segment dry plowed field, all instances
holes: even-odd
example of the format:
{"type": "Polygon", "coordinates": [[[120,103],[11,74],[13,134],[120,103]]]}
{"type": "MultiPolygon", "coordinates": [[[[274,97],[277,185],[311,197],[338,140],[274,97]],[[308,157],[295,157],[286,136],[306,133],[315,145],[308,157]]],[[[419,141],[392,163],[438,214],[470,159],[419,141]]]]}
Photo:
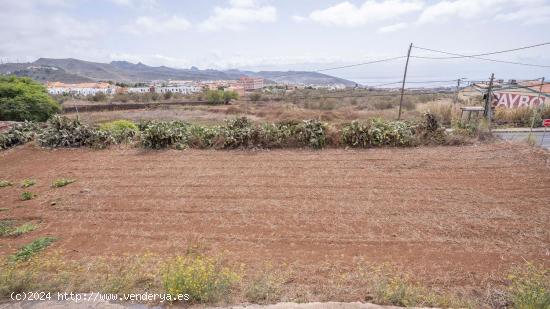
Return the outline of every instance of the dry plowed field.
{"type": "Polygon", "coordinates": [[[513,265],[527,260],[545,264],[550,263],[550,172],[547,155],[521,145],[495,144],[460,147],[428,147],[400,149],[344,150],[209,151],[191,150],[145,151],[133,148],[102,150],[76,149],[48,150],[29,145],[0,152],[0,178],[17,182],[32,177],[38,183],[29,189],[38,195],[34,200],[21,202],[19,196],[23,190],[17,186],[0,189],[0,208],[10,208],[0,213],[0,219],[40,220],[40,229],[17,238],[1,238],[0,254],[6,255],[39,236],[51,235],[60,238],[51,248],[61,249],[77,259],[116,254],[150,252],[162,254],[182,253],[191,246],[199,245],[209,255],[223,254],[229,263],[244,264],[247,269],[261,269],[267,263],[274,265],[291,265],[295,275],[295,283],[307,288],[325,280],[334,271],[352,271],[359,261],[374,264],[388,263],[411,273],[417,279],[428,285],[443,284],[450,287],[476,287],[500,276],[513,265]],[[77,179],[75,183],[56,189],[49,187],[54,180],[61,177],[77,179]]]}

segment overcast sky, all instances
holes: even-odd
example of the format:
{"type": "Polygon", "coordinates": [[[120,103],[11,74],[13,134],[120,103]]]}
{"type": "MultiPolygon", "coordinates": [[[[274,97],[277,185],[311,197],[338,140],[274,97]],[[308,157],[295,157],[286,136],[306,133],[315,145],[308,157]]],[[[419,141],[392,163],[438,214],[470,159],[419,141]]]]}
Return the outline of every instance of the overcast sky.
{"type": "MultiPolygon", "coordinates": [[[[418,46],[447,51],[472,54],[507,49],[550,41],[550,0],[347,0],[211,0],[0,0],[0,58],[4,61],[33,61],[40,57],[63,58],[70,57],[93,61],[106,62],[121,60],[182,68],[191,67],[223,69],[234,68],[259,70],[316,69],[405,55],[411,42],[418,46]]],[[[529,67],[472,60],[431,60],[412,58],[410,68],[410,78],[422,80],[428,79],[485,78],[493,72],[502,78],[525,78],[550,77],[550,69],[529,67]]],[[[401,78],[405,59],[398,61],[327,72],[333,75],[361,81],[392,81],[401,78]]],[[[539,48],[492,56],[486,58],[550,65],[550,45],[539,48]]],[[[413,48],[413,55],[445,56],[413,48]]]]}

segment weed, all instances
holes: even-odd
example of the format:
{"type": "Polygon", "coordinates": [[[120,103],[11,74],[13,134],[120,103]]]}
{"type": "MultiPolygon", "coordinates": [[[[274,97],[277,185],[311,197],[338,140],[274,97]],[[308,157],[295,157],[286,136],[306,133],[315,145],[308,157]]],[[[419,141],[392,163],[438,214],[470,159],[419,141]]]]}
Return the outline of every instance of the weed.
{"type": "Polygon", "coordinates": [[[21,193],[20,199],[21,201],[25,201],[33,199],[36,195],[33,193],[28,191],[24,191],[26,192],[21,193]]]}
{"type": "Polygon", "coordinates": [[[57,179],[53,182],[52,187],[58,188],[63,187],[76,181],[72,179],[60,178],[61,179],[57,179]]]}
{"type": "Polygon", "coordinates": [[[263,272],[262,274],[252,280],[248,285],[245,290],[245,296],[249,302],[254,303],[263,304],[267,304],[278,301],[280,299],[282,291],[282,285],[283,283],[281,279],[271,272],[263,272]]]}
{"type": "Polygon", "coordinates": [[[0,220],[0,236],[5,236],[9,234],[12,230],[15,223],[15,222],[16,221],[7,219],[5,220],[0,220]]]}
{"type": "Polygon", "coordinates": [[[535,146],[537,144],[537,140],[534,134],[530,133],[529,133],[526,139],[526,143],[531,146],[535,146]]]}
{"type": "Polygon", "coordinates": [[[31,223],[25,223],[19,226],[15,226],[16,221],[12,220],[1,220],[0,223],[0,236],[18,236],[32,231],[36,229],[38,227],[37,226],[31,223]]]}
{"type": "Polygon", "coordinates": [[[10,181],[4,180],[0,180],[0,188],[9,187],[7,186],[12,186],[12,183],[10,181]]]}
{"type": "Polygon", "coordinates": [[[16,262],[26,261],[36,254],[40,252],[57,240],[53,237],[41,237],[28,244],[23,247],[13,255],[9,258],[13,261],[16,262]]]}
{"type": "Polygon", "coordinates": [[[32,186],[37,183],[36,182],[36,181],[32,179],[24,179],[21,184],[21,188],[27,188],[32,186]]]}
{"type": "Polygon", "coordinates": [[[10,236],[19,236],[21,235],[35,230],[37,227],[35,224],[31,223],[24,223],[24,224],[17,227],[7,235],[10,236]]]}
{"type": "Polygon", "coordinates": [[[180,294],[188,294],[191,302],[213,302],[218,300],[229,293],[231,285],[239,279],[238,275],[226,268],[221,266],[219,262],[203,256],[179,256],[168,261],[162,266],[161,271],[162,282],[166,292],[173,296],[180,294]]]}
{"type": "Polygon", "coordinates": [[[509,296],[509,300],[513,303],[515,308],[524,309],[545,309],[550,308],[550,269],[536,266],[529,263],[524,267],[514,269],[508,277],[511,283],[508,289],[509,296]]]}

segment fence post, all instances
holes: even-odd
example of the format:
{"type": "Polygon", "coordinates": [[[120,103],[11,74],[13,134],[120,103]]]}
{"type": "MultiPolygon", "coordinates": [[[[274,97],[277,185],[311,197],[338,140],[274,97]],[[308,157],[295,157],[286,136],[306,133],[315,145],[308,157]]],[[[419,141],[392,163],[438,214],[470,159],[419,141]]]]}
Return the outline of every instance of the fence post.
{"type": "Polygon", "coordinates": [[[403,80],[402,83],[401,93],[400,100],[398,116],[397,120],[400,120],[402,111],[402,106],[404,94],[404,90],[406,79],[409,61],[412,47],[413,47],[413,43],[411,43],[408,50],[406,63],[403,80]]]}

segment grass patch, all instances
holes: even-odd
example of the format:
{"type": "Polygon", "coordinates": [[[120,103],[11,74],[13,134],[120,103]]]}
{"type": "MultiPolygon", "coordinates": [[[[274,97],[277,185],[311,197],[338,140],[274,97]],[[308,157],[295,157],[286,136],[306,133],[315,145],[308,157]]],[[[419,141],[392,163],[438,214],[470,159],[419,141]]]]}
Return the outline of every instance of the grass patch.
{"type": "Polygon", "coordinates": [[[7,186],[12,186],[12,183],[10,181],[4,180],[0,180],[0,188],[9,187],[7,186]]]}
{"type": "Polygon", "coordinates": [[[21,187],[24,188],[28,188],[36,184],[36,181],[32,179],[24,179],[21,184],[21,187]]]}
{"type": "Polygon", "coordinates": [[[263,304],[267,304],[279,301],[281,297],[283,285],[283,278],[279,275],[271,271],[263,272],[258,276],[253,278],[250,283],[246,287],[244,292],[247,300],[252,303],[263,304]]]}
{"type": "Polygon", "coordinates": [[[538,267],[532,264],[528,263],[526,267],[514,269],[508,277],[511,283],[508,289],[509,297],[509,301],[514,304],[514,308],[525,309],[545,309],[550,308],[550,269],[546,269],[542,267],[538,267]]]}
{"type": "Polygon", "coordinates": [[[34,255],[40,252],[57,240],[53,237],[41,237],[26,245],[19,250],[14,255],[10,256],[10,259],[15,262],[27,261],[34,255]]]}
{"type": "Polygon", "coordinates": [[[26,192],[21,193],[20,200],[23,201],[32,200],[36,195],[33,193],[28,191],[24,191],[26,192]]]}
{"type": "Polygon", "coordinates": [[[72,179],[60,178],[61,179],[57,179],[53,182],[52,187],[57,188],[63,187],[76,181],[72,179]]]}
{"type": "Polygon", "coordinates": [[[31,223],[25,223],[19,226],[15,226],[16,221],[12,220],[3,220],[1,221],[0,222],[0,236],[19,236],[26,233],[30,232],[36,229],[37,227],[35,224],[31,223]]]}
{"type": "Polygon", "coordinates": [[[239,275],[222,266],[219,261],[199,255],[200,256],[179,256],[169,260],[161,267],[161,277],[165,292],[173,296],[180,294],[189,294],[189,302],[200,303],[208,303],[218,301],[228,294],[233,283],[239,280],[239,275]]]}

